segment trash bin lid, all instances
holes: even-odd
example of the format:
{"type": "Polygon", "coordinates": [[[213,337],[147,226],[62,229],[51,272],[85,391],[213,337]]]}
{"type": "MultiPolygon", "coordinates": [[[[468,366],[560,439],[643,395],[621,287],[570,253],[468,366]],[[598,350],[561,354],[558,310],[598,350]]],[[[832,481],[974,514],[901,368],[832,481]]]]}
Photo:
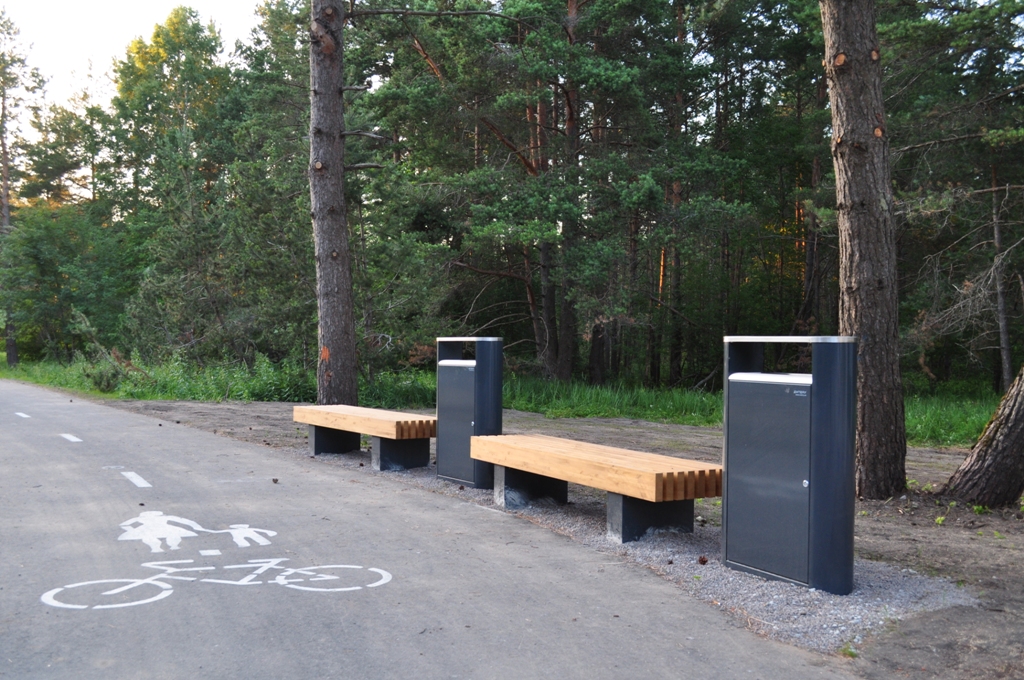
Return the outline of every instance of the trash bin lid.
{"type": "Polygon", "coordinates": [[[779,384],[800,385],[812,385],[812,375],[800,373],[771,373],[749,372],[739,372],[728,375],[731,382],[746,382],[779,384]]]}

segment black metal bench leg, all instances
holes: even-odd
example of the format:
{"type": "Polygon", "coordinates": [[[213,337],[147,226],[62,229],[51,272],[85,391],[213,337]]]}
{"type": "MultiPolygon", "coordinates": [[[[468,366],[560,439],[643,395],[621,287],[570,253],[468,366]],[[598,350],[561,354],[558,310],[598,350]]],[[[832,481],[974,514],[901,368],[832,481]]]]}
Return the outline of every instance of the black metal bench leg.
{"type": "Polygon", "coordinates": [[[378,437],[373,437],[371,449],[371,464],[374,469],[380,471],[398,471],[418,467],[426,467],[430,460],[430,438],[396,440],[378,437]]]}
{"type": "Polygon", "coordinates": [[[550,498],[559,504],[567,504],[567,498],[568,482],[499,465],[494,465],[494,501],[496,505],[510,509],[516,509],[528,506],[531,500],[543,498],[550,498]]]}
{"type": "Polygon", "coordinates": [[[309,425],[309,439],[311,455],[318,455],[322,453],[346,453],[360,450],[360,434],[312,425],[309,425]]]}
{"type": "Polygon", "coordinates": [[[694,513],[694,501],[690,500],[652,502],[608,492],[607,497],[607,531],[609,539],[622,543],[637,540],[643,536],[649,528],[674,527],[688,533],[693,531],[694,513]]]}

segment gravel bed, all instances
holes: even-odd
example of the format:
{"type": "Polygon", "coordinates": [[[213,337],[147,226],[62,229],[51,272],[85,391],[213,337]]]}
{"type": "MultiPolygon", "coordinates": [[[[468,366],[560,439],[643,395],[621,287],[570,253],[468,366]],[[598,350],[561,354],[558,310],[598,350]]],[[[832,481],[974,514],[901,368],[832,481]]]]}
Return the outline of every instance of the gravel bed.
{"type": "MultiPolygon", "coordinates": [[[[641,540],[620,545],[607,538],[604,492],[569,484],[569,505],[560,506],[542,501],[513,514],[601,552],[613,555],[650,569],[694,597],[731,615],[735,621],[759,634],[822,653],[851,652],[871,633],[879,632],[911,614],[957,606],[976,606],[979,601],[967,590],[945,579],[931,577],[884,563],[855,559],[853,591],[850,595],[839,596],[726,568],[721,561],[720,501],[698,500],[695,506],[696,522],[693,534],[670,530],[652,530],[641,540]]],[[[317,456],[318,461],[390,479],[495,509],[492,491],[468,488],[437,478],[434,466],[399,472],[376,472],[370,466],[369,453],[317,456]]],[[[296,449],[296,455],[308,456],[307,449],[296,449]]]]}

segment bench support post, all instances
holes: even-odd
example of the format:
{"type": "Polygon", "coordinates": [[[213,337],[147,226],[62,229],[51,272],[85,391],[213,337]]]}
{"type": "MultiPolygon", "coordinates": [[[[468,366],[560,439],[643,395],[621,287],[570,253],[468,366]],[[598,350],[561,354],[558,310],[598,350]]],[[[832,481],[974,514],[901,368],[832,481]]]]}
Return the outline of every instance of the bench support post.
{"type": "Polygon", "coordinates": [[[528,506],[531,500],[543,498],[551,498],[557,503],[563,505],[567,503],[568,482],[499,465],[494,465],[494,501],[496,505],[510,509],[519,509],[528,506]]]}
{"type": "Polygon", "coordinates": [[[687,500],[652,502],[609,492],[607,496],[607,533],[609,539],[621,543],[637,540],[643,536],[649,528],[666,527],[675,527],[684,532],[692,533],[694,518],[694,500],[687,500]]]}
{"type": "Polygon", "coordinates": [[[346,453],[360,450],[360,434],[313,425],[309,425],[309,435],[310,451],[313,456],[323,453],[346,453]]]}
{"type": "Polygon", "coordinates": [[[429,465],[430,457],[430,438],[424,438],[396,440],[372,436],[371,461],[372,468],[379,471],[398,471],[418,467],[425,467],[429,465]]]}

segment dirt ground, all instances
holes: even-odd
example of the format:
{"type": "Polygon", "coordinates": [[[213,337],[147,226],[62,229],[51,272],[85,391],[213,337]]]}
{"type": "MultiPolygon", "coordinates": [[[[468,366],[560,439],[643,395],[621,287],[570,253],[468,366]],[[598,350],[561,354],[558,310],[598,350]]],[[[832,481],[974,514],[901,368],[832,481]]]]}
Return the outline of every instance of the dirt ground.
{"type": "MultiPolygon", "coordinates": [[[[934,494],[965,457],[966,450],[909,449],[907,467],[911,489],[905,497],[882,501],[858,501],[854,544],[859,557],[891,563],[925,574],[949,578],[969,589],[980,599],[979,607],[958,607],[916,615],[896,623],[861,647],[859,656],[850,663],[853,671],[867,678],[963,678],[967,679],[1024,678],[1024,515],[1016,509],[990,512],[960,505],[934,494]]],[[[621,419],[548,419],[537,414],[504,411],[504,433],[533,432],[715,462],[721,460],[722,430],[621,419]]],[[[291,421],[291,403],[224,403],[107,401],[109,405],[263,446],[294,449],[307,445],[306,428],[291,421]]]]}

